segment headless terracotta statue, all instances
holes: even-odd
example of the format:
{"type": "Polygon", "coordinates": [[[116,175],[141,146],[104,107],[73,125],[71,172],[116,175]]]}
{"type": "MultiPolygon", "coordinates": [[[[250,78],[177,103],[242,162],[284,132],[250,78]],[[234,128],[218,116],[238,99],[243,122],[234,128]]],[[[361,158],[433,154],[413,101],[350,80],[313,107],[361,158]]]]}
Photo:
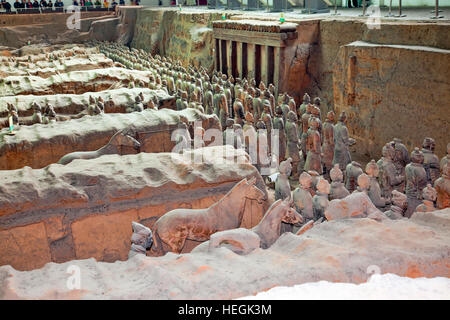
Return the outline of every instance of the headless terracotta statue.
{"type": "Polygon", "coordinates": [[[359,175],[363,173],[363,171],[360,164],[354,160],[346,166],[346,171],[345,186],[347,190],[351,193],[357,188],[357,180],[359,175]]]}
{"type": "Polygon", "coordinates": [[[435,143],[434,139],[430,138],[425,138],[422,147],[422,151],[424,156],[424,160],[423,165],[425,170],[427,174],[427,180],[432,186],[438,178],[440,173],[439,164],[439,159],[434,153],[435,143]]]}
{"type": "Polygon", "coordinates": [[[424,188],[422,192],[422,196],[423,200],[421,204],[416,208],[415,212],[431,212],[436,210],[435,206],[434,205],[434,201],[436,201],[437,195],[437,193],[435,189],[429,184],[424,188]]]}

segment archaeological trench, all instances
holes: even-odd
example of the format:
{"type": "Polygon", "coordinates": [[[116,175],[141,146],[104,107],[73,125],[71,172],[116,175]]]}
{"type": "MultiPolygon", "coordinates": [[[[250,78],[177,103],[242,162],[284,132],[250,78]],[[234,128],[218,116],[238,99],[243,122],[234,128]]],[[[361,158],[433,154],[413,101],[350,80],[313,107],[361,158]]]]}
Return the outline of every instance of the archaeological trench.
{"type": "Polygon", "coordinates": [[[450,35],[448,21],[382,19],[380,28],[369,28],[363,18],[339,16],[288,18],[282,23],[274,16],[228,11],[224,20],[221,11],[120,6],[113,12],[82,12],[80,29],[68,29],[65,23],[68,14],[2,15],[0,27],[0,299],[92,299],[101,298],[150,299],[230,299],[255,294],[273,287],[320,281],[362,283],[368,279],[370,266],[405,277],[450,277],[450,35]],[[67,269],[75,264],[82,270],[82,288],[74,291],[66,286],[67,269]]]}

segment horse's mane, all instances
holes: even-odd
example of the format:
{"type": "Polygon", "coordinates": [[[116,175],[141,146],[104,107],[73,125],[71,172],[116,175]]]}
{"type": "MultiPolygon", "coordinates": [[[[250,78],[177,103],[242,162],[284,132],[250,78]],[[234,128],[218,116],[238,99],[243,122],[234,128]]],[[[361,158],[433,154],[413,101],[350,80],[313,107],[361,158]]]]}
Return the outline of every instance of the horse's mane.
{"type": "Polygon", "coordinates": [[[261,221],[265,218],[270,214],[271,214],[273,210],[282,204],[283,204],[284,200],[280,199],[278,200],[273,203],[272,204],[266,212],[262,219],[261,220],[261,221]]]}
{"type": "Polygon", "coordinates": [[[227,198],[233,193],[240,187],[245,184],[247,184],[247,179],[244,179],[240,181],[235,185],[222,197],[220,201],[215,202],[210,208],[217,206],[222,200],[223,199],[227,198]]]}
{"type": "Polygon", "coordinates": [[[108,145],[112,143],[120,134],[125,135],[124,130],[124,129],[117,131],[111,138],[108,143],[108,145]]]}

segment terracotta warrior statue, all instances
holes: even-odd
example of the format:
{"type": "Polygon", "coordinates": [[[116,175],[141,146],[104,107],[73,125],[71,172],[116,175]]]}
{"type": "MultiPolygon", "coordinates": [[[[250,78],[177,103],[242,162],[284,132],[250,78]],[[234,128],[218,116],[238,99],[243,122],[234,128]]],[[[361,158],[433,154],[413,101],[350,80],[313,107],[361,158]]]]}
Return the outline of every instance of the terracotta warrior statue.
{"type": "Polygon", "coordinates": [[[47,124],[51,122],[56,122],[57,120],[57,116],[53,106],[51,104],[47,103],[44,109],[44,113],[43,122],[45,124],[47,124]]]}
{"type": "Polygon", "coordinates": [[[42,107],[37,102],[33,102],[32,106],[33,110],[32,123],[43,123],[42,114],[42,107]]]}
{"type": "Polygon", "coordinates": [[[331,169],[332,169],[333,165],[332,166],[335,145],[334,144],[334,132],[335,112],[331,111],[327,113],[327,118],[323,125],[322,137],[323,141],[322,147],[322,151],[323,157],[322,155],[323,170],[325,178],[329,178],[329,174],[331,169]]]}
{"type": "Polygon", "coordinates": [[[256,167],[260,172],[263,177],[269,175],[263,173],[262,168],[266,168],[270,166],[271,163],[269,146],[266,127],[263,121],[259,120],[256,125],[257,131],[257,162],[256,167]]]}
{"type": "Polygon", "coordinates": [[[314,222],[321,218],[325,218],[324,212],[328,206],[329,203],[328,196],[330,192],[330,185],[328,181],[320,177],[317,183],[317,192],[312,201],[313,207],[314,222]]]}
{"type": "Polygon", "coordinates": [[[285,92],[282,97],[282,102],[281,106],[283,113],[283,119],[286,123],[287,119],[287,116],[290,110],[289,103],[289,97],[285,92]]]}
{"type": "Polygon", "coordinates": [[[450,162],[450,143],[448,143],[447,146],[447,152],[446,156],[443,157],[440,162],[440,169],[442,175],[443,173],[445,164],[450,162]]]}
{"type": "Polygon", "coordinates": [[[187,92],[180,89],[177,92],[176,107],[178,111],[186,109],[188,107],[187,96],[187,92]]]}
{"type": "Polygon", "coordinates": [[[356,190],[357,186],[357,180],[359,175],[363,174],[363,171],[360,164],[354,160],[346,166],[345,185],[346,189],[351,193],[356,190]]]}
{"type": "Polygon", "coordinates": [[[355,139],[349,138],[348,134],[348,130],[345,124],[347,117],[346,113],[342,112],[339,117],[338,122],[334,127],[334,137],[335,147],[333,161],[333,165],[338,163],[341,170],[345,170],[346,166],[351,162],[351,158],[349,150],[349,146],[355,143],[355,139]]]}
{"type": "Polygon", "coordinates": [[[280,163],[279,168],[279,174],[276,179],[275,182],[275,201],[279,199],[283,200],[287,198],[291,199],[291,190],[289,181],[288,177],[290,176],[292,168],[292,159],[288,158],[288,159],[280,163]]]}
{"type": "Polygon", "coordinates": [[[384,214],[388,217],[393,220],[401,219],[404,218],[404,214],[408,204],[406,195],[393,189],[392,194],[392,204],[389,210],[384,212],[384,214]]]}
{"type": "Polygon", "coordinates": [[[390,200],[383,197],[380,186],[378,182],[379,168],[374,159],[372,159],[366,166],[365,170],[370,180],[369,183],[368,195],[371,200],[377,208],[382,208],[389,204],[390,200]]]}
{"type": "Polygon", "coordinates": [[[222,127],[223,129],[226,125],[226,119],[228,118],[229,114],[228,106],[227,102],[227,98],[225,94],[219,85],[215,85],[214,106],[214,112],[218,117],[220,121],[222,127]]]}
{"type": "MultiPolygon", "coordinates": [[[[406,166],[410,161],[409,153],[406,147],[399,138],[394,138],[392,144],[395,150],[394,163],[396,170],[397,175],[401,176],[405,176],[405,168],[406,166]]],[[[397,191],[404,193],[405,187],[405,181],[394,187],[397,191]]]]}
{"type": "Polygon", "coordinates": [[[303,218],[305,223],[310,222],[308,221],[313,220],[314,216],[313,211],[313,198],[310,191],[312,184],[312,179],[310,175],[306,172],[302,172],[299,178],[299,185],[294,191],[292,195],[295,207],[297,212],[301,214],[303,218]]]}
{"type": "Polygon", "coordinates": [[[293,167],[292,174],[293,179],[298,179],[299,174],[301,170],[299,166],[300,162],[299,147],[297,125],[297,119],[296,115],[293,111],[289,111],[287,118],[286,128],[287,142],[287,150],[288,156],[292,159],[292,163],[293,167]]]}
{"type": "Polygon", "coordinates": [[[313,101],[314,106],[319,110],[319,117],[321,120],[321,99],[319,97],[315,97],[313,101]]]}
{"type": "Polygon", "coordinates": [[[422,147],[422,152],[424,156],[424,161],[423,165],[427,174],[427,180],[432,186],[439,177],[440,172],[439,165],[439,159],[434,153],[435,143],[434,139],[428,137],[424,139],[422,147]]]}
{"type": "Polygon", "coordinates": [[[313,106],[311,110],[311,115],[310,120],[313,117],[315,117],[318,123],[318,129],[317,129],[321,137],[322,135],[322,125],[321,118],[320,109],[314,105],[313,106]]]}
{"type": "Polygon", "coordinates": [[[312,105],[308,104],[306,107],[306,112],[302,115],[301,122],[302,126],[301,127],[301,145],[302,155],[304,159],[305,160],[306,160],[307,154],[306,145],[307,147],[307,138],[308,134],[307,134],[309,127],[309,120],[311,116],[312,105]]]}
{"type": "MultiPolygon", "coordinates": [[[[7,103],[8,117],[8,122],[10,117],[11,119],[12,117],[13,125],[19,125],[19,123],[18,110],[16,106],[10,103],[7,103]]],[[[8,125],[9,127],[9,124],[8,125]]]]}
{"type": "Polygon", "coordinates": [[[308,170],[307,173],[311,176],[312,180],[312,187],[310,190],[312,196],[314,196],[316,194],[317,188],[317,184],[319,180],[321,177],[317,171],[313,170],[308,170]]]}
{"type": "Polygon", "coordinates": [[[318,131],[318,125],[319,125],[318,121],[315,117],[311,117],[309,123],[310,127],[307,133],[307,139],[306,148],[307,154],[306,161],[304,167],[305,171],[313,170],[317,171],[321,176],[322,172],[321,151],[321,139],[320,135],[318,131]]]}
{"type": "MultiPolygon", "coordinates": [[[[147,104],[147,108],[149,109],[153,109],[158,110],[157,105],[159,105],[159,102],[157,97],[155,96],[151,98],[147,104]]],[[[141,96],[142,102],[143,100],[141,96]]]]}
{"type": "Polygon", "coordinates": [[[309,105],[311,103],[311,99],[307,92],[305,93],[303,97],[303,99],[302,103],[299,107],[297,111],[297,113],[300,119],[301,119],[302,115],[307,112],[306,111],[307,105],[309,105]]]}
{"type": "Polygon", "coordinates": [[[252,143],[257,144],[257,132],[254,126],[254,122],[255,120],[253,116],[249,111],[245,115],[245,123],[243,127],[243,130],[245,150],[250,156],[252,163],[256,163],[257,158],[257,154],[254,153],[258,150],[256,150],[256,145],[251,145],[252,143]]]}
{"type": "Polygon", "coordinates": [[[268,141],[269,153],[271,150],[271,146],[272,126],[272,117],[270,113],[270,110],[271,106],[269,101],[268,100],[264,100],[263,105],[263,112],[260,119],[264,122],[267,132],[268,141]]]}
{"type": "Polygon", "coordinates": [[[359,175],[357,179],[357,183],[358,187],[352,192],[354,193],[359,192],[363,192],[367,194],[368,194],[370,186],[370,179],[368,175],[364,173],[363,173],[359,175]]]}
{"type": "Polygon", "coordinates": [[[438,179],[435,181],[434,188],[436,189],[437,193],[437,198],[436,205],[437,203],[437,208],[442,209],[450,207],[450,162],[446,162],[443,166],[442,172],[442,176],[438,179]]]}
{"type": "Polygon", "coordinates": [[[228,114],[232,114],[233,112],[233,106],[232,99],[233,101],[231,90],[232,90],[230,86],[231,84],[228,80],[225,82],[225,86],[223,88],[224,93],[226,97],[227,104],[228,110],[228,114]]]}
{"type": "Polygon", "coordinates": [[[391,194],[395,187],[402,183],[404,180],[404,176],[397,175],[397,171],[394,164],[395,151],[391,143],[387,143],[382,149],[382,157],[377,163],[380,172],[379,177],[380,186],[382,191],[382,196],[387,199],[391,199],[391,194]]]}
{"type": "Polygon", "coordinates": [[[258,88],[255,89],[250,92],[254,92],[254,97],[252,98],[252,102],[251,107],[247,105],[247,109],[251,111],[256,118],[259,118],[262,113],[263,109],[262,103],[261,92],[258,88]]]}
{"type": "Polygon", "coordinates": [[[240,98],[241,97],[236,97],[236,98],[233,105],[233,109],[234,119],[235,123],[239,124],[242,126],[244,125],[244,121],[245,117],[244,109],[242,101],[240,98]]]}
{"type": "Polygon", "coordinates": [[[127,109],[127,113],[134,112],[140,112],[144,110],[144,106],[142,102],[141,98],[138,94],[135,98],[135,101],[132,107],[128,108],[127,109]]]}
{"type": "MultiPolygon", "coordinates": [[[[269,103],[268,112],[272,118],[274,116],[274,112],[273,109],[275,106],[275,98],[272,94],[267,88],[264,92],[264,100],[267,100],[269,103]]],[[[263,108],[264,106],[264,101],[263,103],[263,108]]],[[[294,111],[295,113],[295,110],[294,111]]]]}
{"type": "Polygon", "coordinates": [[[330,170],[330,176],[332,183],[331,182],[330,193],[330,197],[329,195],[330,200],[339,199],[340,199],[344,198],[350,194],[350,192],[346,189],[344,184],[343,181],[343,174],[340,168],[339,169],[339,164],[335,164],[333,168],[333,169],[330,170]]]}
{"type": "Polygon", "coordinates": [[[287,158],[286,157],[287,141],[285,129],[285,125],[282,116],[282,110],[280,106],[277,106],[275,111],[276,115],[273,122],[273,127],[275,135],[274,137],[274,141],[278,141],[278,152],[276,155],[281,163],[283,161],[287,158]]]}
{"type": "Polygon", "coordinates": [[[214,106],[212,88],[211,83],[207,82],[205,84],[206,87],[203,101],[203,106],[204,104],[206,114],[212,114],[214,110],[214,106]]]}
{"type": "Polygon", "coordinates": [[[411,154],[411,163],[408,164],[405,169],[406,179],[406,189],[405,189],[408,200],[408,207],[405,213],[406,217],[410,218],[413,213],[418,205],[421,204],[422,196],[422,192],[423,188],[427,185],[427,175],[425,170],[423,166],[424,157],[422,152],[416,147],[411,154]]]}
{"type": "Polygon", "coordinates": [[[431,212],[436,210],[435,206],[434,205],[434,201],[436,201],[437,197],[437,193],[435,189],[430,185],[432,184],[428,184],[422,191],[422,204],[418,205],[415,210],[415,212],[431,212]]]}
{"type": "Polygon", "coordinates": [[[223,132],[223,145],[234,145],[234,141],[235,137],[234,133],[234,129],[233,127],[235,123],[233,119],[232,118],[228,118],[226,122],[226,127],[224,131],[223,132]]]}

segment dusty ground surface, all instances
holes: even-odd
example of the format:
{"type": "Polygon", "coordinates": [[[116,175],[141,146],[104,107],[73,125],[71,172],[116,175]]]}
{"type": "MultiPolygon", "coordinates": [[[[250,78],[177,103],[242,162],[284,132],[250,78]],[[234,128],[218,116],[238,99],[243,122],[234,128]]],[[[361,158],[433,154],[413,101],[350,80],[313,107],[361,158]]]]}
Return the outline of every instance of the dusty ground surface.
{"type": "Polygon", "coordinates": [[[415,215],[409,220],[386,221],[381,223],[367,218],[337,220],[317,225],[300,236],[285,234],[268,250],[259,249],[246,256],[240,256],[225,248],[219,248],[207,253],[195,253],[178,255],[170,253],[162,257],[154,258],[138,255],[125,262],[107,263],[97,262],[93,259],[73,261],[61,264],[50,263],[41,269],[28,272],[19,272],[8,266],[0,267],[0,297],[4,299],[154,299],[229,299],[251,295],[278,286],[288,286],[321,280],[358,283],[365,282],[373,272],[388,273],[411,277],[450,277],[450,237],[448,230],[450,223],[450,209],[415,215]],[[79,290],[69,290],[67,284],[70,273],[66,273],[70,266],[78,267],[81,275],[81,286],[79,290]]]}

